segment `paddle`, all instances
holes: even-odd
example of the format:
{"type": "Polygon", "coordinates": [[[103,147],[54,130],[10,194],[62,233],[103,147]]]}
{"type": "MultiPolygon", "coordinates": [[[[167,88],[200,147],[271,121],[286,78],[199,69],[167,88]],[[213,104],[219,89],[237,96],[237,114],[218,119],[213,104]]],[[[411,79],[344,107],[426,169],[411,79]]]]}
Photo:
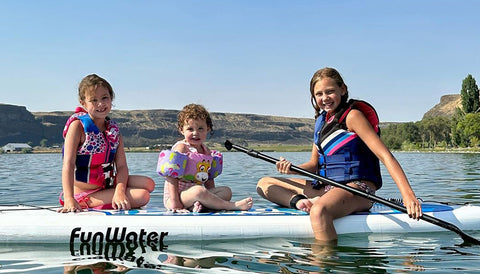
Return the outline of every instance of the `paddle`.
{"type": "MultiPolygon", "coordinates": [[[[318,175],[296,166],[292,165],[290,169],[300,174],[334,186],[341,188],[354,194],[387,206],[395,209],[406,214],[407,210],[405,207],[382,198],[375,195],[369,194],[347,185],[342,184],[327,178],[318,175]]],[[[480,245],[480,240],[474,238],[466,234],[455,225],[432,216],[423,214],[420,219],[454,232],[458,234],[466,243],[480,245]]],[[[234,144],[227,140],[225,143],[225,147],[229,150],[233,148],[239,151],[246,153],[250,156],[264,160],[271,163],[276,164],[279,160],[254,150],[248,149],[234,144]]]]}

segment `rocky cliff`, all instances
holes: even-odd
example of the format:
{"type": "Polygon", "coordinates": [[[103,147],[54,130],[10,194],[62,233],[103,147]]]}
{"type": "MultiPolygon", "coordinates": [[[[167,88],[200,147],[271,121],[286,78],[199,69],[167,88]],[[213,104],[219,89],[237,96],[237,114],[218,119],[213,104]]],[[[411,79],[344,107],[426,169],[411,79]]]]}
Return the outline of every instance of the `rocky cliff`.
{"type": "Polygon", "coordinates": [[[34,118],[36,117],[25,108],[27,107],[9,105],[5,104],[0,104],[0,147],[7,143],[14,142],[27,143],[29,142],[37,144],[43,139],[44,133],[43,127],[41,123],[34,118]]]}
{"type": "MultiPolygon", "coordinates": [[[[221,113],[211,113],[214,126],[214,133],[209,142],[222,144],[227,139],[243,144],[310,144],[313,133],[314,120],[305,118],[295,118],[247,114],[221,113]]],[[[2,120],[0,131],[0,147],[9,142],[29,142],[37,146],[42,139],[46,139],[49,145],[59,145],[63,142],[62,137],[62,131],[66,121],[73,112],[67,111],[43,112],[29,113],[24,106],[0,105],[0,116],[2,120]]],[[[176,125],[178,110],[133,110],[129,111],[115,110],[110,115],[120,126],[126,146],[137,146],[170,145],[180,138],[176,125]]]]}
{"type": "MultiPolygon", "coordinates": [[[[311,143],[313,133],[314,119],[247,114],[223,113],[211,113],[214,125],[214,133],[209,142],[221,144],[227,139],[243,145],[254,144],[280,144],[307,145],[311,143]]],[[[0,147],[10,142],[23,142],[38,146],[41,140],[47,140],[47,145],[61,145],[63,141],[62,136],[62,131],[67,118],[73,113],[69,111],[41,112],[30,113],[25,107],[0,104],[0,147]]],[[[124,137],[125,146],[139,147],[137,146],[170,145],[180,138],[176,125],[178,110],[133,110],[129,111],[117,110],[112,111],[111,118],[117,121],[124,137]]],[[[455,108],[461,105],[460,95],[446,95],[441,97],[440,103],[425,113],[424,117],[449,116],[455,114],[455,108]]],[[[389,123],[381,123],[385,125],[389,123]]]]}
{"type": "Polygon", "coordinates": [[[450,95],[445,95],[440,98],[440,102],[431,109],[424,114],[423,119],[433,117],[441,116],[446,117],[450,117],[454,115],[455,113],[455,109],[458,108],[462,108],[461,103],[461,96],[458,94],[452,94],[450,95]]]}

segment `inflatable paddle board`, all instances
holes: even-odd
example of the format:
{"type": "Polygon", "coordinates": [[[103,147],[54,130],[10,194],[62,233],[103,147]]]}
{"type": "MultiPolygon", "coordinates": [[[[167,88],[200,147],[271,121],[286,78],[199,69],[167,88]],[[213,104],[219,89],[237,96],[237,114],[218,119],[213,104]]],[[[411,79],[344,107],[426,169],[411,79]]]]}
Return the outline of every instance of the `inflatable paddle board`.
{"type": "MultiPolygon", "coordinates": [[[[0,242],[23,243],[58,243],[81,244],[120,242],[152,246],[162,250],[162,246],[169,241],[197,241],[223,239],[238,239],[280,237],[306,238],[313,237],[308,214],[298,210],[269,205],[265,207],[255,207],[248,211],[228,211],[204,213],[173,213],[159,207],[148,207],[136,210],[90,210],[78,213],[57,213],[58,207],[19,205],[0,206],[0,242]]],[[[399,233],[445,231],[445,229],[424,221],[412,220],[405,214],[380,204],[375,204],[369,212],[360,212],[338,219],[334,223],[338,234],[363,233],[399,233]]],[[[472,205],[448,205],[433,203],[422,203],[424,213],[453,224],[464,230],[480,230],[480,207],[472,205]]]]}

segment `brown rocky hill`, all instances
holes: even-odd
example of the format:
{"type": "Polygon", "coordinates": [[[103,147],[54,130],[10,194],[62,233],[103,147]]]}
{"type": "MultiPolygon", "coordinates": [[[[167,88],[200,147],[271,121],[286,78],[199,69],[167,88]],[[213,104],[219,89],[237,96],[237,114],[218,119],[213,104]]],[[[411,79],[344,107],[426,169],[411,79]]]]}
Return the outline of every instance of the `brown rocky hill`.
{"type": "MultiPolygon", "coordinates": [[[[310,144],[313,134],[314,119],[247,114],[223,113],[216,113],[211,113],[214,126],[214,134],[210,138],[210,142],[222,144],[228,139],[243,144],[294,144],[299,145],[310,144]]],[[[119,124],[126,146],[139,147],[137,146],[171,145],[181,137],[176,128],[178,110],[159,110],[113,110],[110,116],[119,124]]],[[[44,137],[51,144],[62,144],[61,134],[66,120],[73,112],[58,111],[56,112],[37,112],[33,113],[36,121],[42,125],[44,137]]]]}
{"type": "Polygon", "coordinates": [[[453,94],[449,95],[445,95],[440,98],[440,102],[431,109],[424,114],[423,119],[432,117],[436,117],[440,116],[445,117],[450,117],[454,115],[455,113],[455,109],[458,108],[462,108],[461,103],[461,98],[460,94],[453,94]]]}
{"type": "Polygon", "coordinates": [[[27,110],[26,107],[3,104],[0,104],[0,147],[11,142],[27,143],[29,142],[37,144],[43,139],[43,126],[36,120],[34,115],[27,110]]]}
{"type": "MultiPolygon", "coordinates": [[[[310,144],[313,136],[314,119],[249,114],[219,113],[213,112],[212,116],[214,127],[214,134],[209,141],[214,143],[223,144],[226,139],[245,145],[262,144],[279,144],[306,145],[310,144]]],[[[33,145],[39,145],[41,140],[46,140],[48,145],[59,145],[63,144],[62,133],[65,122],[73,111],[36,112],[32,113],[22,106],[0,104],[0,146],[13,142],[31,143],[33,145]]],[[[176,129],[176,123],[178,110],[113,110],[110,117],[118,122],[124,137],[125,145],[135,147],[141,146],[170,145],[181,137],[176,129]]],[[[441,97],[440,103],[425,113],[424,117],[449,116],[455,114],[455,108],[461,105],[460,95],[446,95],[441,97]]],[[[385,126],[389,122],[385,122],[380,126],[385,126]]]]}

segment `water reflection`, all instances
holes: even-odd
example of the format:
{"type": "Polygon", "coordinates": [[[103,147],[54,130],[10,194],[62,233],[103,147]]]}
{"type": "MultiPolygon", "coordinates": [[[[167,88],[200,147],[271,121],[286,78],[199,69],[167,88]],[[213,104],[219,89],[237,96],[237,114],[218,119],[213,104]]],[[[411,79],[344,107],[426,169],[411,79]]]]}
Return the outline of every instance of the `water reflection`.
{"type": "Polygon", "coordinates": [[[45,270],[61,270],[67,273],[80,273],[80,271],[89,269],[96,273],[111,272],[125,272],[142,269],[170,273],[195,273],[202,272],[209,273],[213,270],[224,272],[298,273],[355,272],[375,273],[444,270],[462,269],[470,272],[479,268],[480,253],[477,247],[464,247],[456,245],[458,239],[448,232],[430,234],[363,234],[363,238],[356,235],[342,235],[337,245],[322,245],[314,242],[310,239],[288,239],[278,238],[236,241],[190,241],[169,243],[163,250],[153,249],[147,246],[136,246],[123,243],[110,243],[81,250],[79,246],[63,245],[12,245],[4,244],[0,246],[0,274],[21,269],[22,272],[45,270]]]}
{"type": "MultiPolygon", "coordinates": [[[[339,273],[362,272],[371,273],[432,271],[451,273],[457,270],[473,273],[480,269],[480,252],[478,246],[457,246],[462,240],[452,232],[438,232],[426,234],[419,233],[403,234],[373,234],[341,235],[336,246],[317,245],[312,239],[287,239],[281,238],[254,240],[168,243],[162,250],[129,246],[124,244],[103,246],[101,252],[98,245],[88,253],[75,247],[73,254],[70,245],[10,244],[0,244],[0,273],[20,272],[43,273],[79,272],[91,270],[95,272],[148,272],[178,273],[245,272],[275,273],[335,272],[339,273]]],[[[416,153],[396,153],[395,155],[402,165],[417,194],[425,200],[443,202],[480,204],[480,154],[416,153]]],[[[10,155],[0,154],[0,196],[3,204],[24,203],[42,205],[56,204],[61,187],[61,154],[36,155],[10,155]],[[28,168],[23,167],[28,163],[28,168]]],[[[217,183],[230,186],[237,197],[254,196],[256,205],[263,205],[267,202],[257,196],[255,186],[260,177],[275,174],[274,166],[244,154],[231,152],[225,154],[225,168],[217,183]]],[[[151,206],[162,206],[163,180],[154,172],[158,153],[128,153],[127,158],[131,174],[150,175],[158,185],[151,199],[151,206]]],[[[383,169],[384,187],[378,192],[379,196],[397,198],[398,188],[383,169]]],[[[307,153],[268,153],[273,157],[284,156],[298,164],[309,158],[311,154],[307,153]]],[[[468,231],[469,235],[480,239],[480,231],[468,231]]]]}
{"type": "Polygon", "coordinates": [[[87,265],[73,265],[65,266],[64,269],[63,273],[66,274],[96,273],[97,274],[110,273],[114,272],[115,273],[125,273],[129,271],[130,269],[121,265],[116,265],[111,263],[105,262],[98,262],[98,263],[87,265]]]}

